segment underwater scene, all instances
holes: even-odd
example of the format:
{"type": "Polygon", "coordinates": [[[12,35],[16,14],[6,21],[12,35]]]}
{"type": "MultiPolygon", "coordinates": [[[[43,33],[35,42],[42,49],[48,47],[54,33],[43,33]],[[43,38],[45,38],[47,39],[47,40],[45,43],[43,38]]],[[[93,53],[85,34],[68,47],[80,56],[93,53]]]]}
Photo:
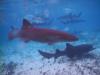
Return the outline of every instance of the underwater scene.
{"type": "Polygon", "coordinates": [[[100,0],[0,0],[0,75],[100,75],[100,0]]]}

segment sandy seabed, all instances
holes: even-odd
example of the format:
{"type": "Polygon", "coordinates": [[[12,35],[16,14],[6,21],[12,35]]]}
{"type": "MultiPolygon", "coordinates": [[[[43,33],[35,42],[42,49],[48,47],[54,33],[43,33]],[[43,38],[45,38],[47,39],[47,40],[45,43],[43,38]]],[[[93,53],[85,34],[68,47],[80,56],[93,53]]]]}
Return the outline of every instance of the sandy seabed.
{"type": "MultiPolygon", "coordinates": [[[[96,40],[91,41],[91,39],[88,39],[88,43],[90,40],[90,44],[91,42],[96,41],[94,42],[96,49],[93,53],[97,55],[93,58],[85,58],[77,60],[71,60],[64,56],[60,57],[59,58],[55,60],[54,58],[48,59],[43,59],[40,55],[37,50],[41,49],[42,50],[49,52],[54,52],[55,49],[58,48],[63,50],[65,47],[65,43],[63,44],[59,44],[56,46],[55,44],[53,47],[51,46],[38,44],[38,46],[37,48],[37,44],[32,42],[26,44],[26,43],[19,41],[21,42],[17,41],[13,41],[9,43],[9,45],[1,49],[6,50],[5,52],[5,56],[4,59],[6,63],[4,64],[3,62],[2,66],[3,64],[1,71],[0,70],[0,75],[100,75],[100,45],[98,41],[100,40],[100,36],[98,36],[99,38],[95,39],[96,40]],[[47,51],[48,50],[50,51],[47,51]]],[[[74,44],[87,43],[87,40],[83,41],[79,41],[76,43],[72,43],[74,44]]]]}
{"type": "Polygon", "coordinates": [[[79,60],[69,60],[64,57],[61,57],[65,59],[61,60],[61,58],[57,59],[56,62],[53,58],[49,60],[45,59],[40,61],[42,62],[35,62],[32,60],[28,59],[24,59],[20,61],[20,63],[11,62],[7,63],[2,72],[1,75],[100,75],[100,58],[94,58],[96,59],[90,58],[91,59],[87,58],[79,60]]]}

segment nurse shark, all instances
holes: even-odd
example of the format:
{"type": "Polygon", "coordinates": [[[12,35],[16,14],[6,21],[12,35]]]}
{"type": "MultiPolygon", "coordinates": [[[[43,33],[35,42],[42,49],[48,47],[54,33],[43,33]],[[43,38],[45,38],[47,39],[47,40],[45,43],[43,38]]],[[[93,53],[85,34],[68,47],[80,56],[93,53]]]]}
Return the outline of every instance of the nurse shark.
{"type": "Polygon", "coordinates": [[[51,29],[41,28],[33,27],[32,24],[25,19],[23,19],[23,24],[21,29],[20,30],[16,30],[14,27],[13,30],[9,32],[9,34],[8,35],[10,36],[8,36],[9,40],[13,40],[15,38],[19,38],[25,41],[25,42],[34,41],[44,43],[53,44],[59,42],[74,41],[78,40],[79,39],[75,36],[61,31],[51,29]]]}
{"type": "Polygon", "coordinates": [[[40,55],[44,56],[43,57],[48,59],[54,57],[55,59],[61,56],[66,56],[70,58],[72,58],[77,57],[75,58],[79,57],[78,58],[88,54],[90,54],[88,53],[96,48],[92,48],[94,47],[90,44],[83,44],[75,46],[70,45],[72,44],[67,43],[66,46],[67,47],[63,50],[56,49],[56,52],[54,53],[50,53],[39,50],[38,53],[39,51],[40,55]]]}

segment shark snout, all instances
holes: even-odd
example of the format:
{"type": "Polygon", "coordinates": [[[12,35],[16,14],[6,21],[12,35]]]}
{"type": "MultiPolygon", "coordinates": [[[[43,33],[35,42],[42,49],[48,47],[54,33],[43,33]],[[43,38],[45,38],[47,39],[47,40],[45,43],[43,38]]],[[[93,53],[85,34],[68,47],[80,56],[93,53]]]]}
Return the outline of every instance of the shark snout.
{"type": "Polygon", "coordinates": [[[86,49],[89,51],[91,51],[97,48],[93,47],[93,45],[88,45],[86,49]]]}

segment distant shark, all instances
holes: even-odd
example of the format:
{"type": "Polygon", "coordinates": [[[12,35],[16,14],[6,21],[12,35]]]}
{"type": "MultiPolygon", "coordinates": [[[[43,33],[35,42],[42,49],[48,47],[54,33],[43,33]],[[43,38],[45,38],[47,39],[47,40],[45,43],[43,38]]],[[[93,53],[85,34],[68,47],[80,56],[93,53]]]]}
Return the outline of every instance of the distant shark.
{"type": "Polygon", "coordinates": [[[61,56],[66,56],[70,58],[72,58],[77,57],[75,58],[80,57],[81,57],[87,54],[90,54],[88,53],[96,48],[92,48],[94,47],[90,44],[85,44],[74,46],[70,45],[72,44],[67,43],[66,46],[67,47],[63,50],[62,51],[58,49],[57,48],[55,53],[50,53],[39,50],[40,55],[44,56],[43,57],[48,59],[54,57],[55,59],[61,56]]]}
{"type": "Polygon", "coordinates": [[[35,16],[37,17],[33,17],[32,21],[32,25],[37,27],[40,26],[46,26],[51,24],[52,23],[51,19],[48,18],[43,16],[35,16]]]}
{"type": "Polygon", "coordinates": [[[51,29],[41,28],[33,27],[32,24],[25,19],[23,19],[23,24],[21,29],[19,30],[18,30],[13,27],[11,28],[14,29],[10,32],[9,32],[8,36],[9,40],[13,40],[13,39],[18,37],[19,38],[25,41],[25,42],[34,41],[43,43],[52,44],[59,42],[64,42],[71,41],[69,42],[74,41],[78,40],[79,39],[75,36],[61,31],[51,29]]]}
{"type": "Polygon", "coordinates": [[[82,13],[80,12],[81,13],[77,14],[70,13],[60,17],[61,18],[59,18],[62,23],[65,24],[67,24],[78,23],[86,21],[82,19],[81,18],[82,13]]]}

